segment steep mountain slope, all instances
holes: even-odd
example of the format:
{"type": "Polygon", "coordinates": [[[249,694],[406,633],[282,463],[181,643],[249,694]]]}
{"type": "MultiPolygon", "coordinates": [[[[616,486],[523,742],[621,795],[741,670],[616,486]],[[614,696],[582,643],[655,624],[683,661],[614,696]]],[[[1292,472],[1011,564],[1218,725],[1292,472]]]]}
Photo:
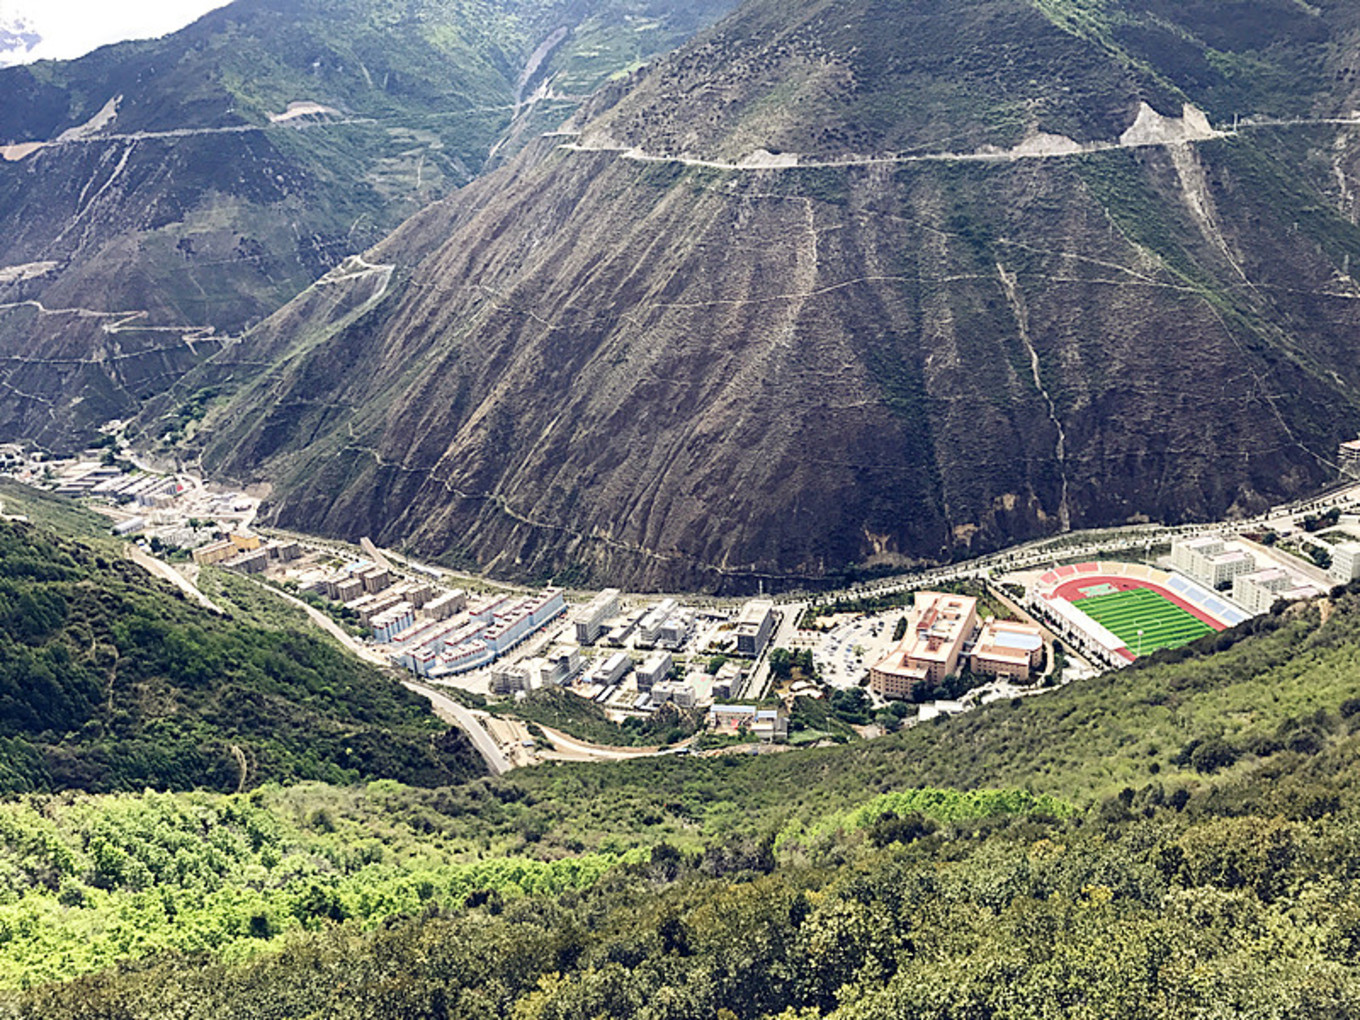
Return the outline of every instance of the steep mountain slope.
{"type": "Polygon", "coordinates": [[[729,8],[732,0],[702,0],[673,15],[657,0],[240,0],[166,39],[113,46],[72,62],[0,70],[0,433],[65,448],[106,419],[128,416],[230,337],[274,310],[347,256],[372,244],[413,212],[478,175],[491,158],[506,159],[527,124],[560,122],[595,85],[642,59],[670,48],[729,8]]]}
{"type": "Polygon", "coordinates": [[[1247,0],[1233,6],[1251,32],[1218,28],[1215,4],[1024,2],[881,3],[867,0],[754,1],[674,55],[597,95],[568,133],[543,139],[510,166],[414,219],[366,258],[393,268],[381,301],[314,290],[215,360],[210,378],[238,390],[213,416],[204,456],[211,469],[274,484],[273,518],[293,525],[383,540],[521,575],[596,576],[627,584],[744,588],[821,576],[858,562],[940,558],[1054,530],[1145,517],[1184,519],[1256,507],[1327,481],[1334,444],[1360,424],[1359,290],[1348,272],[1360,249],[1354,194],[1360,125],[1327,122],[1353,109],[1358,29],[1350,6],[1247,0]]]}

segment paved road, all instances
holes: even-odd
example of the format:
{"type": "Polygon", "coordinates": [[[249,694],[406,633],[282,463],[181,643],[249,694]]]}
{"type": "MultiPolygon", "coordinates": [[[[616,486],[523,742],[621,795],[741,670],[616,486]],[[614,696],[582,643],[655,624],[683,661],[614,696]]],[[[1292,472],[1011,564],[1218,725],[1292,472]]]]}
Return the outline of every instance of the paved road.
{"type": "Polygon", "coordinates": [[[459,727],[468,735],[486,763],[492,775],[499,776],[510,770],[513,766],[471,711],[455,700],[415,681],[403,680],[403,684],[407,689],[428,699],[438,717],[459,727]]]}
{"type": "Polygon", "coordinates": [[[198,602],[206,608],[220,615],[228,615],[201,591],[170,565],[150,555],[137,546],[129,544],[125,549],[126,556],[154,576],[164,579],[198,602]]]}
{"type": "Polygon", "coordinates": [[[305,611],[314,623],[326,631],[346,648],[364,661],[377,666],[388,668],[391,664],[387,657],[359,641],[352,635],[339,626],[331,617],[300,599],[271,586],[255,580],[258,586],[305,611]]]}
{"type": "Polygon", "coordinates": [[[541,728],[557,749],[596,760],[626,760],[635,758],[652,756],[663,753],[659,748],[629,748],[598,745],[586,742],[569,736],[562,732],[540,724],[541,728]]]}
{"type": "MultiPolygon", "coordinates": [[[[457,726],[467,734],[494,776],[502,775],[513,767],[472,713],[461,704],[420,684],[404,679],[403,686],[429,699],[436,715],[443,720],[457,726]]],[[[314,622],[334,637],[346,648],[368,663],[390,669],[392,664],[385,656],[360,642],[340,627],[327,615],[299,599],[266,585],[259,584],[273,594],[303,609],[314,622]]]]}

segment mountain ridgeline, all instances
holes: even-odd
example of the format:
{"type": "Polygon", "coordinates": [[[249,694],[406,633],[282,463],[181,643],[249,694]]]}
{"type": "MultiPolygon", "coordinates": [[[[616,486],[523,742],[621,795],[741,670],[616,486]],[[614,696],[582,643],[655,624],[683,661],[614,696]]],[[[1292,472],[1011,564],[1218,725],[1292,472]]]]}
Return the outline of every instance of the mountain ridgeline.
{"type": "Polygon", "coordinates": [[[408,216],[514,153],[524,137],[558,123],[609,76],[672,47],[731,7],[729,0],[701,0],[673,13],[656,0],[239,0],[165,39],[107,47],[76,61],[0,69],[0,332],[0,433],[67,451],[107,419],[124,418],[343,260],[375,243],[408,216]]]}
{"type": "MultiPolygon", "coordinates": [[[[508,164],[415,216],[353,266],[310,290],[191,375],[183,386],[222,393],[196,442],[209,471],[274,487],[268,510],[278,524],[385,542],[510,575],[733,591],[842,576],[847,568],[947,559],[1066,528],[1252,511],[1328,482],[1336,443],[1360,426],[1360,288],[1349,274],[1360,245],[1354,184],[1360,161],[1360,123],[1354,124],[1360,27],[1352,5],[1271,0],[1193,4],[1007,0],[751,2],[674,53],[599,91],[564,128],[529,144],[508,164]]],[[[146,416],[148,430],[174,432],[173,402],[146,416]]]]}

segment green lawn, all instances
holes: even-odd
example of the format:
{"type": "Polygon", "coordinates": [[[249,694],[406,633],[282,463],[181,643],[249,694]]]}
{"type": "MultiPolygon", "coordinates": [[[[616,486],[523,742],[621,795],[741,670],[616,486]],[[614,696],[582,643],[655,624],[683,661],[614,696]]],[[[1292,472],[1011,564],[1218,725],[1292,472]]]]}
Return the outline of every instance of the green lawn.
{"type": "Polygon", "coordinates": [[[1147,655],[1164,648],[1178,648],[1212,632],[1213,628],[1149,588],[1128,591],[1082,599],[1074,602],[1075,606],[1123,640],[1131,652],[1141,655],[1147,655]]]}

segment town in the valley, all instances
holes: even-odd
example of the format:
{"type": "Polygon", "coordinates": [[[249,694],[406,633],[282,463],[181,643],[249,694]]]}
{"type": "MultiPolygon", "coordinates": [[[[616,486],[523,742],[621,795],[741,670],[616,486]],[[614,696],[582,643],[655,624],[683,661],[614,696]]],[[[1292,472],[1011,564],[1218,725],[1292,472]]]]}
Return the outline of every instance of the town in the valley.
{"type": "Polygon", "coordinates": [[[108,518],[110,532],[190,593],[205,571],[226,571],[298,603],[366,659],[405,674],[407,686],[472,707],[456,721],[486,728],[507,767],[555,756],[606,757],[649,753],[754,751],[879,734],[953,715],[993,700],[1037,695],[1068,682],[1178,649],[1291,603],[1317,598],[1360,576],[1360,439],[1339,450],[1341,476],[1333,490],[1312,500],[1220,526],[1141,526],[1059,536],[964,563],[891,578],[839,592],[733,600],[512,586],[422,563],[364,540],[357,546],[257,527],[258,499],[187,474],[156,471],[118,455],[116,440],[74,459],[54,460],[17,446],[0,447],[0,476],[81,501],[108,518]],[[660,741],[653,747],[622,749],[518,721],[512,708],[547,696],[569,696],[609,721],[688,719],[707,740],[660,741]]]}

